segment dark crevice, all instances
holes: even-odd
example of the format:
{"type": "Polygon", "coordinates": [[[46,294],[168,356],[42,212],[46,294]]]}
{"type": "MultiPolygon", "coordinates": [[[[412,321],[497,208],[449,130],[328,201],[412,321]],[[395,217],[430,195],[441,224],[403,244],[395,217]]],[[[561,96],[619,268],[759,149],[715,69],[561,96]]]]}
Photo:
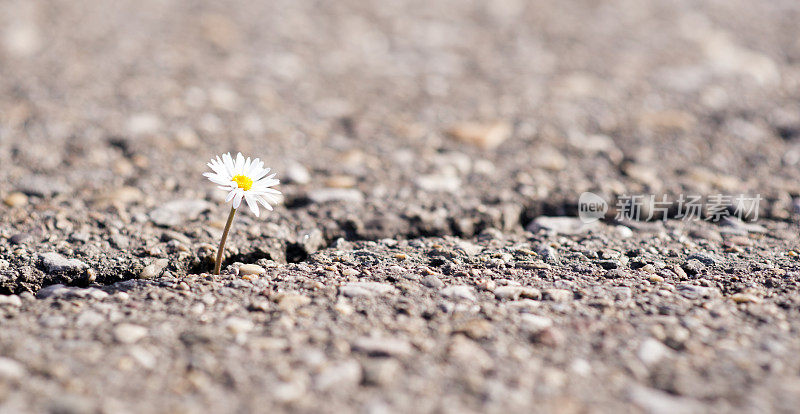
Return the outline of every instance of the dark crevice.
{"type": "MultiPolygon", "coordinates": [[[[256,263],[263,259],[284,263],[299,263],[309,261],[317,251],[340,246],[339,239],[350,242],[377,241],[386,238],[401,240],[412,240],[417,238],[454,236],[464,238],[471,238],[490,228],[510,233],[521,232],[536,218],[542,216],[557,216],[578,217],[577,202],[553,201],[538,201],[513,209],[505,216],[499,218],[491,215],[472,214],[451,215],[442,222],[435,219],[429,222],[419,217],[403,217],[389,225],[378,225],[369,220],[363,223],[354,218],[340,219],[334,225],[324,230],[322,239],[315,243],[307,244],[295,241],[283,240],[246,247],[245,251],[227,257],[223,263],[223,268],[236,263],[256,263]],[[469,227],[459,224],[465,220],[469,222],[469,227]]],[[[83,274],[69,275],[49,275],[37,266],[23,266],[17,269],[12,268],[0,273],[0,293],[5,294],[32,291],[57,283],[75,286],[86,286],[91,284],[83,274]],[[38,275],[26,274],[24,268],[29,272],[37,271],[38,275]]],[[[140,267],[114,266],[104,262],[90,263],[96,272],[96,283],[109,284],[139,277],[140,267]]],[[[213,270],[213,257],[196,257],[189,262],[180,263],[172,257],[170,270],[179,275],[184,273],[193,274],[208,273],[213,270]]],[[[609,223],[618,223],[614,217],[614,200],[607,200],[610,208],[604,220],[609,223]]],[[[672,205],[667,212],[668,218],[677,218],[677,209],[672,205]]],[[[776,219],[769,214],[763,214],[761,218],[776,219]]],[[[432,267],[443,264],[434,259],[432,267]]]]}
{"type": "MultiPolygon", "coordinates": [[[[305,261],[308,259],[309,253],[301,244],[297,243],[288,243],[286,249],[286,259],[287,263],[297,263],[305,261]]],[[[330,242],[326,242],[324,248],[328,248],[330,246],[330,242]]]]}
{"type": "Polygon", "coordinates": [[[311,200],[305,196],[301,196],[297,197],[287,197],[284,202],[284,206],[289,209],[297,209],[309,206],[311,204],[311,200]]]}
{"type": "Polygon", "coordinates": [[[776,131],[782,140],[788,141],[792,140],[800,136],[800,126],[796,127],[784,126],[786,127],[780,127],[776,128],[776,131]]]}
{"type": "MultiPolygon", "coordinates": [[[[273,260],[278,262],[293,263],[299,263],[308,260],[309,253],[300,243],[286,243],[283,255],[279,254],[274,254],[261,249],[257,249],[244,253],[240,253],[227,256],[223,261],[222,268],[237,263],[255,263],[260,260],[273,260]]],[[[187,267],[187,272],[191,274],[210,273],[213,269],[214,265],[213,260],[200,260],[187,267]]],[[[327,248],[333,243],[326,241],[322,247],[327,248]]]]}
{"type": "Polygon", "coordinates": [[[524,207],[520,216],[519,226],[524,230],[535,218],[542,216],[578,216],[578,207],[577,203],[571,202],[565,202],[561,203],[553,202],[542,202],[529,205],[524,207]]]}

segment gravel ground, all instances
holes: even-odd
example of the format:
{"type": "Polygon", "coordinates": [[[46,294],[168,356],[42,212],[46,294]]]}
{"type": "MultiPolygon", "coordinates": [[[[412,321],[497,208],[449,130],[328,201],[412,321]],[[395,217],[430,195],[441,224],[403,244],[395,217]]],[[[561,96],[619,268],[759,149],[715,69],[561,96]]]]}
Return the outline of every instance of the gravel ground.
{"type": "Polygon", "coordinates": [[[800,404],[800,28],[800,2],[781,0],[758,3],[743,0],[562,2],[510,0],[193,2],[161,1],[70,2],[6,0],[0,8],[0,412],[92,413],[297,411],[302,412],[794,412],[800,404]],[[265,218],[240,213],[229,240],[223,276],[208,275],[228,209],[219,190],[201,176],[210,157],[229,150],[260,157],[281,177],[282,203],[265,218]],[[680,220],[676,200],[680,194],[762,196],[755,222],[680,220]],[[618,220],[615,201],[637,193],[669,198],[664,220],[618,220]],[[611,203],[605,219],[588,226],[577,218],[578,196],[589,190],[611,203]]]}

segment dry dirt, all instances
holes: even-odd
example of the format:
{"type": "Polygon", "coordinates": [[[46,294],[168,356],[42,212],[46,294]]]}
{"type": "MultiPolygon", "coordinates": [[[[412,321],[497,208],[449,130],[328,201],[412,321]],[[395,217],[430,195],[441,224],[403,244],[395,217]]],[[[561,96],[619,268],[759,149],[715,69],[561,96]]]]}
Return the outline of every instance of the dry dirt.
{"type": "Polygon", "coordinates": [[[800,405],[800,5],[796,0],[617,1],[269,1],[5,1],[0,2],[0,413],[286,412],[794,412],[800,405]],[[232,231],[222,277],[208,275],[227,212],[223,193],[201,176],[210,157],[230,150],[261,158],[279,174],[284,201],[266,218],[240,213],[232,231]],[[678,196],[760,196],[756,221],[681,219],[678,196]],[[616,202],[632,195],[667,196],[666,210],[648,221],[620,220],[616,202]],[[577,217],[579,195],[590,190],[611,203],[604,220],[585,226],[577,217]]]}

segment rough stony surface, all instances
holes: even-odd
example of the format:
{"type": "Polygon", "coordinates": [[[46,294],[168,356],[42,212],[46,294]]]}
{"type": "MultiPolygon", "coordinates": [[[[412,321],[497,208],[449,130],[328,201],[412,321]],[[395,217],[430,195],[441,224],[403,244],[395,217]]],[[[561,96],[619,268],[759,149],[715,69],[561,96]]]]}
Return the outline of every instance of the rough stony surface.
{"type": "MultiPolygon", "coordinates": [[[[0,4],[0,412],[301,412],[794,412],[800,401],[800,6],[797,1],[639,1],[360,1],[186,2],[172,1],[62,2],[11,0],[0,4]],[[230,237],[222,276],[209,275],[228,208],[220,191],[202,177],[207,160],[225,150],[260,156],[282,179],[283,202],[264,218],[239,213],[230,237]],[[758,221],[681,220],[675,201],[679,195],[761,195],[758,221]],[[625,195],[667,196],[669,203],[641,212],[649,221],[616,220],[625,195]],[[604,219],[587,225],[577,218],[579,196],[589,190],[610,202],[604,219]]],[[[734,207],[729,200],[702,212],[706,217],[734,207]]]]}

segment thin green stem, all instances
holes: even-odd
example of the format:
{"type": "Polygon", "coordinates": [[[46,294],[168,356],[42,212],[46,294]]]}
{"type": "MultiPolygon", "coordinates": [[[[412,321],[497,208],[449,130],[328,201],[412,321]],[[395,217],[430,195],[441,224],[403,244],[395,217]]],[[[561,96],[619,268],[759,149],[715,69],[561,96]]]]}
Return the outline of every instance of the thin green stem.
{"type": "Polygon", "coordinates": [[[217,252],[215,264],[214,275],[219,275],[220,273],[226,240],[231,226],[235,218],[236,208],[231,208],[222,236],[217,252]]]}

